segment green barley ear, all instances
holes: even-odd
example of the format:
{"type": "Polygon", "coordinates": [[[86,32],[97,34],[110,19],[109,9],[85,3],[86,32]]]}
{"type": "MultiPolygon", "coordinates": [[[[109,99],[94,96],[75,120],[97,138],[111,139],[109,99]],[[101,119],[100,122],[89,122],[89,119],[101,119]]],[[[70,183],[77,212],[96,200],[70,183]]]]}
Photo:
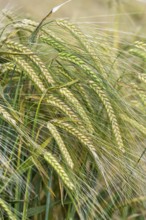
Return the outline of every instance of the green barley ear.
{"type": "Polygon", "coordinates": [[[44,93],[46,90],[44,85],[40,78],[38,77],[34,70],[28,63],[29,62],[24,61],[26,60],[21,57],[16,56],[12,55],[7,56],[14,61],[19,67],[20,68],[25,71],[32,80],[37,87],[39,90],[40,88],[40,91],[44,93]]]}
{"type": "Polygon", "coordinates": [[[132,48],[129,50],[130,53],[136,56],[142,58],[145,62],[146,58],[146,44],[142,42],[138,41],[136,41],[132,48]]]}
{"type": "Polygon", "coordinates": [[[68,61],[76,65],[83,70],[84,70],[88,77],[91,77],[92,79],[100,84],[103,84],[101,76],[103,75],[100,75],[100,77],[98,76],[97,75],[85,61],[79,57],[70,53],[66,52],[61,52],[58,57],[63,60],[68,61]]]}
{"type": "MultiPolygon", "coordinates": [[[[130,53],[137,57],[141,58],[141,60],[146,61],[146,44],[140,41],[136,41],[133,46],[129,51],[130,53]]],[[[146,74],[144,73],[138,72],[137,74],[137,78],[142,82],[146,83],[146,74]]]]}
{"type": "Polygon", "coordinates": [[[75,187],[71,180],[70,180],[68,176],[62,167],[57,160],[51,153],[47,152],[46,152],[44,156],[44,158],[46,161],[47,162],[53,167],[63,181],[64,183],[70,190],[74,190],[75,187]]]}
{"type": "Polygon", "coordinates": [[[33,53],[30,49],[23,45],[19,43],[8,40],[7,40],[5,44],[6,44],[6,45],[10,50],[17,51],[24,53],[25,56],[27,56],[27,58],[33,61],[34,65],[36,65],[40,70],[45,79],[46,79],[48,83],[52,84],[53,82],[52,76],[50,74],[44,64],[38,56],[33,53]]]}
{"type": "Polygon", "coordinates": [[[89,84],[91,88],[95,91],[103,103],[103,105],[104,105],[108,115],[109,119],[110,120],[114,135],[120,150],[124,153],[125,153],[125,150],[121,134],[118,122],[117,123],[117,119],[111,104],[108,98],[103,89],[94,82],[93,81],[89,81],[89,84]]]}
{"type": "Polygon", "coordinates": [[[82,45],[86,52],[90,55],[91,59],[93,59],[94,63],[94,64],[100,71],[104,73],[105,72],[100,60],[97,55],[94,49],[94,48],[89,41],[85,36],[80,30],[78,27],[73,24],[68,22],[69,21],[63,20],[56,20],[56,23],[60,26],[64,28],[65,28],[71,32],[75,38],[79,41],[80,45],[82,45]]]}
{"type": "Polygon", "coordinates": [[[75,109],[76,111],[85,122],[86,128],[90,133],[93,133],[94,131],[92,124],[83,107],[72,93],[72,92],[67,89],[67,88],[63,88],[59,90],[62,95],[67,99],[68,99],[69,103],[71,103],[75,109]]]}
{"type": "Polygon", "coordinates": [[[74,165],[70,155],[63,141],[63,140],[60,135],[56,128],[52,123],[48,122],[47,125],[47,127],[52,135],[56,141],[61,152],[64,158],[67,162],[70,168],[72,169],[74,165]]]}
{"type": "Polygon", "coordinates": [[[55,40],[54,37],[53,38],[51,33],[51,37],[46,36],[48,35],[44,36],[46,35],[41,35],[39,39],[40,41],[51,46],[55,49],[60,52],[67,50],[66,49],[65,45],[62,45],[62,44],[61,40],[55,37],[55,40]]]}
{"type": "Polygon", "coordinates": [[[3,210],[7,213],[9,219],[12,220],[17,220],[17,218],[16,218],[7,204],[1,197],[0,200],[0,205],[3,210]]]}
{"type": "Polygon", "coordinates": [[[89,149],[89,151],[94,157],[96,154],[96,149],[93,143],[92,144],[92,140],[88,134],[86,130],[86,133],[84,129],[82,129],[82,131],[78,129],[70,124],[69,123],[57,120],[54,120],[54,122],[57,126],[61,128],[67,132],[71,134],[76,138],[89,149]]]}
{"type": "Polygon", "coordinates": [[[135,120],[130,118],[131,117],[129,117],[125,115],[122,114],[120,115],[122,119],[130,124],[137,129],[143,134],[146,135],[146,127],[145,127],[135,120]]]}
{"type": "Polygon", "coordinates": [[[16,119],[13,119],[11,115],[1,106],[0,107],[0,115],[2,115],[5,120],[9,123],[15,127],[17,124],[18,123],[14,120],[16,119]]]}

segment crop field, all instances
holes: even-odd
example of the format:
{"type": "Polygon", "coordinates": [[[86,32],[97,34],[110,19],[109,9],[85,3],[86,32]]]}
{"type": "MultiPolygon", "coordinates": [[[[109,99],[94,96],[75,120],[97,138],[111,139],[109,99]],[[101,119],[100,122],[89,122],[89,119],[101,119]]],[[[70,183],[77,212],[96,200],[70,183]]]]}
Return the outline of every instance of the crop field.
{"type": "Polygon", "coordinates": [[[60,0],[19,0],[6,1],[0,0],[0,133],[0,220],[146,220],[146,214],[146,2],[142,0],[134,0],[130,1],[122,0],[74,0],[64,2],[60,0]]]}

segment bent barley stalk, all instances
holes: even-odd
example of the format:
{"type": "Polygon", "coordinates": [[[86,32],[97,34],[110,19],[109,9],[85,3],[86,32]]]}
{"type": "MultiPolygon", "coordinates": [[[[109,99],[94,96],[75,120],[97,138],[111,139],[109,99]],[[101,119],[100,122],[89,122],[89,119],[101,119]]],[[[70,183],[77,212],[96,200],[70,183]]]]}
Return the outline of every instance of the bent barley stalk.
{"type": "Polygon", "coordinates": [[[93,80],[94,80],[101,84],[103,84],[101,79],[98,77],[97,78],[97,74],[94,73],[88,65],[89,64],[86,64],[83,60],[78,57],[67,52],[62,52],[60,53],[59,54],[59,58],[61,58],[63,60],[69,61],[75,64],[85,71],[88,75],[91,75],[89,76],[93,78],[93,80]]]}
{"type": "Polygon", "coordinates": [[[127,116],[123,115],[120,115],[123,120],[128,122],[129,124],[134,125],[135,129],[136,128],[145,135],[146,135],[146,128],[138,122],[137,121],[132,119],[127,116]]]}
{"type": "Polygon", "coordinates": [[[47,103],[51,105],[56,107],[64,112],[71,120],[77,124],[79,124],[82,128],[83,124],[81,120],[80,122],[80,120],[77,115],[76,115],[74,111],[72,111],[72,109],[66,104],[61,100],[58,98],[52,95],[50,95],[47,100],[47,103]]]}
{"type": "Polygon", "coordinates": [[[61,90],[60,88],[60,93],[64,95],[68,100],[72,105],[73,103],[73,105],[81,117],[81,118],[85,120],[86,125],[86,129],[91,133],[95,132],[94,131],[93,127],[87,115],[82,106],[83,105],[80,105],[79,101],[75,98],[73,94],[66,88],[62,88],[61,90]]]}

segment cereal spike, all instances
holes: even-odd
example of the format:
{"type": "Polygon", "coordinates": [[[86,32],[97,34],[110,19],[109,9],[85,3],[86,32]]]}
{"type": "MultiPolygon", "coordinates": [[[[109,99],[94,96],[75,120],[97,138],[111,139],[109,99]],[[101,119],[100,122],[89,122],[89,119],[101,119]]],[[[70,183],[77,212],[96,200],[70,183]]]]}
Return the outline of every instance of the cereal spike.
{"type": "Polygon", "coordinates": [[[119,145],[119,149],[124,153],[125,151],[121,135],[119,127],[114,111],[110,102],[102,88],[95,83],[96,82],[90,81],[89,84],[91,88],[95,91],[103,103],[107,112],[109,119],[110,120],[114,135],[118,145],[119,145]]]}
{"type": "Polygon", "coordinates": [[[50,84],[54,83],[54,81],[52,77],[48,71],[44,64],[41,60],[37,55],[33,54],[31,50],[23,45],[22,45],[19,43],[14,42],[9,40],[9,41],[6,42],[6,46],[10,49],[15,49],[13,50],[19,51],[25,54],[29,54],[28,55],[27,57],[31,59],[34,63],[41,71],[43,75],[50,84]]]}
{"type": "Polygon", "coordinates": [[[5,120],[9,122],[14,126],[16,126],[16,121],[13,119],[12,118],[10,114],[1,106],[0,107],[0,114],[2,114],[2,115],[5,120]]]}
{"type": "Polygon", "coordinates": [[[63,155],[63,156],[67,162],[70,167],[73,168],[74,165],[70,155],[60,135],[55,126],[49,122],[47,123],[47,127],[52,135],[56,141],[60,150],[63,155]]]}
{"type": "Polygon", "coordinates": [[[78,117],[70,107],[61,100],[58,98],[52,95],[51,94],[47,100],[47,103],[54,106],[58,108],[62,111],[74,122],[81,126],[83,126],[78,117]]]}
{"type": "Polygon", "coordinates": [[[63,27],[64,28],[68,29],[81,44],[85,49],[91,56],[91,57],[93,60],[96,66],[97,65],[99,66],[97,67],[101,70],[100,71],[104,73],[105,71],[102,65],[100,60],[96,54],[96,53],[93,47],[90,43],[88,39],[86,37],[80,30],[78,27],[73,24],[68,22],[69,21],[63,20],[56,20],[56,22],[58,25],[63,27]]]}
{"type": "Polygon", "coordinates": [[[60,93],[64,95],[69,101],[71,103],[72,103],[78,113],[85,122],[87,129],[88,131],[89,129],[90,133],[93,133],[94,131],[93,127],[85,111],[82,106],[72,93],[67,89],[66,88],[62,88],[61,90],[60,88],[60,93]]]}
{"type": "Polygon", "coordinates": [[[10,220],[17,220],[15,216],[14,215],[5,201],[0,198],[0,205],[4,210],[7,214],[10,220]]]}
{"type": "Polygon", "coordinates": [[[79,141],[87,147],[94,156],[95,156],[96,152],[96,150],[92,142],[88,136],[89,135],[85,134],[78,129],[74,127],[70,124],[66,122],[58,121],[58,120],[53,122],[59,127],[65,130],[70,133],[77,138],[78,138],[79,141]]]}
{"type": "Polygon", "coordinates": [[[102,82],[92,70],[83,60],[78,57],[67,52],[63,52],[59,53],[59,58],[63,59],[61,60],[69,61],[75,64],[85,71],[88,76],[89,74],[91,78],[92,76],[92,79],[99,83],[101,83],[102,82]]]}
{"type": "Polygon", "coordinates": [[[42,82],[37,75],[33,69],[25,60],[20,57],[12,56],[14,55],[9,55],[10,58],[16,62],[16,64],[18,64],[29,76],[35,84],[43,93],[47,91],[46,90],[42,82]]]}
{"type": "Polygon", "coordinates": [[[56,171],[63,181],[67,187],[71,190],[72,190],[74,189],[74,185],[73,184],[66,173],[62,167],[56,159],[51,153],[47,152],[46,154],[45,152],[44,158],[56,171]]]}

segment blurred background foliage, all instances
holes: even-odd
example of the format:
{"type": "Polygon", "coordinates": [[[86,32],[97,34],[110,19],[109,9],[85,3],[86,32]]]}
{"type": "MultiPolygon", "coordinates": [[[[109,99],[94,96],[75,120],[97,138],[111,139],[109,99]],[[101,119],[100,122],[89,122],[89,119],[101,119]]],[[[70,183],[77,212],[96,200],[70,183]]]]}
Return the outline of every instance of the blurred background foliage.
{"type": "MultiPolygon", "coordinates": [[[[59,18],[68,18],[75,21],[79,22],[83,22],[95,23],[102,28],[107,27],[115,29],[115,28],[121,30],[131,32],[143,34],[143,33],[146,28],[145,22],[146,20],[146,0],[73,0],[67,4],[54,14],[52,15],[52,19],[59,18]],[[141,32],[142,29],[142,33],[141,32]]],[[[21,0],[0,0],[0,9],[4,8],[13,9],[19,14],[20,12],[26,16],[32,18],[39,21],[55,6],[63,2],[62,0],[21,0]]]]}
{"type": "MultiPolygon", "coordinates": [[[[57,17],[67,17],[75,19],[78,19],[83,16],[95,17],[96,21],[97,21],[97,17],[100,21],[101,20],[101,16],[105,17],[103,16],[113,15],[113,13],[118,13],[116,7],[119,7],[120,13],[120,14],[124,13],[124,11],[128,13],[132,13],[131,17],[132,16],[135,22],[144,20],[146,5],[146,4],[145,0],[73,0],[69,3],[54,15],[52,16],[57,17]],[[121,5],[123,7],[120,9],[121,5]]],[[[26,0],[0,0],[0,8],[9,7],[21,9],[21,12],[25,11],[24,12],[26,16],[26,13],[32,17],[32,16],[36,19],[40,19],[53,7],[63,2],[62,0],[30,0],[32,1],[26,0]]]]}

